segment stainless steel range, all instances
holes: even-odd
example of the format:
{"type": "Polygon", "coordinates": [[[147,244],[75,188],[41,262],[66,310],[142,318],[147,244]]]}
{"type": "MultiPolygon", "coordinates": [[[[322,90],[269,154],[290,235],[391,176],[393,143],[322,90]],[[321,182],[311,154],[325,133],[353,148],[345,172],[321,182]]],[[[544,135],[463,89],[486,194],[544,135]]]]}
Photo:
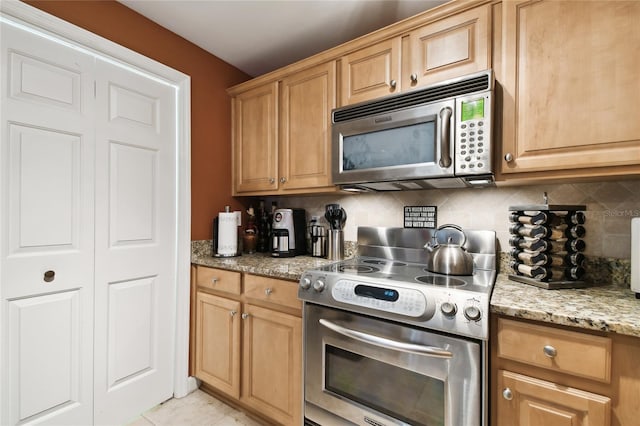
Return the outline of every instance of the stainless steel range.
{"type": "MultiPolygon", "coordinates": [[[[472,275],[449,275],[432,273],[427,270],[429,252],[422,247],[434,236],[432,230],[360,227],[358,231],[358,257],[305,272],[300,281],[298,295],[304,302],[304,358],[305,424],[322,426],[352,424],[363,425],[487,426],[487,401],[489,301],[496,276],[496,237],[493,231],[467,230],[464,248],[474,258],[472,275]]],[[[451,242],[461,238],[456,229],[440,229],[437,240],[451,242]]]]}

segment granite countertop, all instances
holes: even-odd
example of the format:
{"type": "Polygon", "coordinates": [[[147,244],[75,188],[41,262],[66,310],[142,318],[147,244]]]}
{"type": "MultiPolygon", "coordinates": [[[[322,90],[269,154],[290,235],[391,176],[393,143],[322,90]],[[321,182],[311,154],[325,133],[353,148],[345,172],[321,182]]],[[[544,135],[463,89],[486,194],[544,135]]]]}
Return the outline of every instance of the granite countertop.
{"type": "Polygon", "coordinates": [[[571,289],[549,290],[509,280],[507,274],[498,274],[491,301],[491,312],[508,316],[598,331],[614,332],[625,335],[640,337],[640,300],[636,299],[634,293],[627,287],[615,285],[600,286],[580,289],[571,289]]]}
{"type": "MultiPolygon", "coordinates": [[[[498,274],[491,301],[490,312],[508,316],[598,331],[613,332],[625,335],[640,337],[640,300],[635,299],[635,295],[627,286],[609,285],[578,289],[549,290],[509,280],[507,274],[498,274]]],[[[275,258],[263,253],[250,254],[229,258],[212,258],[206,245],[193,245],[191,260],[193,264],[254,274],[294,281],[298,281],[305,270],[316,268],[333,262],[326,259],[306,256],[299,256],[292,258],[275,258]]],[[[352,256],[354,251],[348,251],[347,257],[352,256]]]]}
{"type": "Polygon", "coordinates": [[[243,254],[237,257],[219,258],[211,256],[207,254],[197,256],[193,255],[191,259],[192,264],[247,273],[294,281],[298,281],[305,270],[312,269],[334,262],[326,259],[307,256],[298,256],[290,258],[275,258],[266,253],[256,253],[252,254],[243,254]]]}

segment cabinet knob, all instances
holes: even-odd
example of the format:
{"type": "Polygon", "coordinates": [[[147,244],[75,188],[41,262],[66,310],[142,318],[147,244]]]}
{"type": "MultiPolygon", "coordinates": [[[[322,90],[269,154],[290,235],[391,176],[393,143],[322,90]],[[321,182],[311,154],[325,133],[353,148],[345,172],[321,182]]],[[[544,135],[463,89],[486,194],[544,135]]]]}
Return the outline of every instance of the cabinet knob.
{"type": "Polygon", "coordinates": [[[393,79],[389,81],[391,82],[389,83],[391,88],[394,89],[396,88],[397,84],[396,80],[393,79]]]}
{"type": "Polygon", "coordinates": [[[543,348],[543,352],[546,356],[550,358],[554,358],[557,354],[557,352],[556,348],[550,345],[545,345],[543,348]]]}
{"type": "Polygon", "coordinates": [[[284,184],[287,180],[285,177],[281,177],[280,179],[280,183],[284,184]]]}
{"type": "Polygon", "coordinates": [[[418,80],[418,77],[416,73],[413,73],[410,75],[410,79],[412,84],[416,84],[418,80]]]}
{"type": "Polygon", "coordinates": [[[211,280],[211,284],[215,285],[219,280],[220,279],[216,277],[212,277],[211,280]]]}
{"type": "Polygon", "coordinates": [[[274,184],[275,182],[275,178],[270,178],[269,181],[270,184],[274,184]]]}
{"type": "Polygon", "coordinates": [[[513,161],[514,159],[513,155],[510,153],[506,153],[508,154],[505,154],[504,158],[506,162],[510,162],[509,163],[513,161]]]}
{"type": "Polygon", "coordinates": [[[510,388],[508,388],[508,387],[504,389],[502,393],[504,399],[509,401],[513,399],[513,394],[510,388]]]}
{"type": "Polygon", "coordinates": [[[265,291],[265,295],[268,296],[272,293],[272,289],[270,288],[266,288],[265,291]]]}
{"type": "Polygon", "coordinates": [[[231,311],[230,312],[230,316],[233,317],[237,314],[237,311],[233,310],[231,311]]]}
{"type": "Polygon", "coordinates": [[[249,314],[247,313],[242,313],[241,317],[243,320],[248,318],[249,316],[249,314]]]}
{"type": "Polygon", "coordinates": [[[55,278],[55,271],[51,270],[49,270],[45,272],[43,276],[43,280],[48,283],[48,282],[52,282],[55,278]]]}

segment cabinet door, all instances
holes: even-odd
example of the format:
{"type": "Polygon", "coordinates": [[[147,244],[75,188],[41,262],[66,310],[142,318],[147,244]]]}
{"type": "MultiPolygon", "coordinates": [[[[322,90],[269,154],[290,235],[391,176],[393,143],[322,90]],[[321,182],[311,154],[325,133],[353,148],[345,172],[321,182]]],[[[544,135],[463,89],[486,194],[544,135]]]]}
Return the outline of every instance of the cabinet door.
{"type": "Polygon", "coordinates": [[[278,86],[277,82],[272,82],[237,95],[232,100],[233,120],[233,188],[234,194],[254,191],[277,190],[278,181],[278,142],[277,119],[277,94],[278,86]]]}
{"type": "Polygon", "coordinates": [[[400,60],[401,50],[401,37],[395,37],[341,57],[341,76],[340,105],[344,106],[396,93],[400,90],[401,84],[400,60]]]}
{"type": "Polygon", "coordinates": [[[611,403],[609,398],[572,388],[514,373],[507,371],[500,371],[498,375],[497,398],[497,413],[493,413],[499,426],[609,426],[611,421],[611,403]]]}
{"type": "Polygon", "coordinates": [[[410,67],[403,70],[403,90],[410,88],[422,86],[488,69],[490,65],[490,34],[489,30],[490,12],[490,6],[482,6],[435,22],[410,32],[410,67]]]}
{"type": "Polygon", "coordinates": [[[497,75],[503,91],[503,148],[502,173],[549,171],[543,177],[568,176],[600,176],[637,173],[640,162],[640,123],[638,119],[637,96],[640,91],[640,56],[638,52],[640,37],[637,24],[640,20],[640,2],[628,1],[613,2],[605,1],[581,2],[578,8],[574,2],[541,1],[537,2],[510,1],[503,3],[502,37],[504,76],[497,75]]]}
{"type": "Polygon", "coordinates": [[[251,305],[245,303],[243,327],[243,383],[242,400],[250,406],[281,424],[298,426],[302,423],[301,413],[302,397],[301,383],[302,365],[302,329],[301,318],[251,305]]]}
{"type": "Polygon", "coordinates": [[[280,144],[280,189],[285,190],[307,188],[327,187],[331,185],[331,110],[336,107],[335,62],[331,61],[292,75],[282,80],[281,87],[280,144]]]}
{"type": "Polygon", "coordinates": [[[219,390],[236,398],[240,398],[240,323],[239,318],[240,302],[215,296],[198,291],[196,301],[196,331],[195,344],[196,350],[195,363],[196,377],[219,390]]]}

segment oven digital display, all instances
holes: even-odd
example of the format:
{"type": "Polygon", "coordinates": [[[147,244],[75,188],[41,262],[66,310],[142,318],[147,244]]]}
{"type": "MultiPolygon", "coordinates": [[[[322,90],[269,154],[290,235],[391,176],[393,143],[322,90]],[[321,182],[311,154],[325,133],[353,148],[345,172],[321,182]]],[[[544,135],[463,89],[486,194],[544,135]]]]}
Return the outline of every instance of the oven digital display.
{"type": "Polygon", "coordinates": [[[398,291],[392,289],[376,287],[365,285],[357,285],[354,290],[356,295],[366,297],[372,298],[380,300],[394,302],[398,300],[399,296],[398,291]]]}

